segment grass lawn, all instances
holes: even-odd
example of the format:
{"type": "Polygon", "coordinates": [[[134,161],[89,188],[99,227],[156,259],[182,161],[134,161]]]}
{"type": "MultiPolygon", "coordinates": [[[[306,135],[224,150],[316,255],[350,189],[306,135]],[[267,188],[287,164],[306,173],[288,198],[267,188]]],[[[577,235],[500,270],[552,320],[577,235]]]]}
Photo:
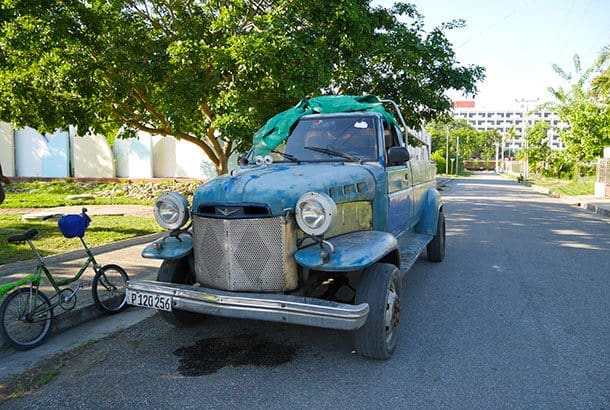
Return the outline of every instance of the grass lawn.
{"type": "Polygon", "coordinates": [[[538,177],[534,176],[529,178],[528,181],[535,185],[541,186],[547,188],[552,192],[561,194],[567,196],[590,195],[594,195],[594,189],[595,177],[593,176],[582,177],[577,180],[563,180],[554,178],[538,177]]]}
{"type": "Polygon", "coordinates": [[[41,208],[74,205],[134,204],[141,205],[152,205],[154,201],[162,192],[177,191],[183,193],[188,199],[199,185],[195,182],[130,182],[126,181],[114,182],[83,182],[67,179],[61,180],[22,182],[16,182],[9,185],[5,185],[6,197],[2,208],[41,208]],[[95,199],[68,200],[66,196],[88,194],[94,195],[95,199]]]}
{"type": "MultiPolygon", "coordinates": [[[[82,248],[79,238],[68,239],[64,238],[57,227],[57,221],[32,221],[22,222],[19,215],[0,215],[0,265],[12,262],[34,258],[29,246],[25,244],[19,245],[8,243],[7,237],[35,228],[39,233],[33,242],[42,256],[52,255],[82,248]]],[[[84,238],[87,245],[91,247],[143,235],[162,231],[154,219],[136,216],[94,216],[84,238]]]]}

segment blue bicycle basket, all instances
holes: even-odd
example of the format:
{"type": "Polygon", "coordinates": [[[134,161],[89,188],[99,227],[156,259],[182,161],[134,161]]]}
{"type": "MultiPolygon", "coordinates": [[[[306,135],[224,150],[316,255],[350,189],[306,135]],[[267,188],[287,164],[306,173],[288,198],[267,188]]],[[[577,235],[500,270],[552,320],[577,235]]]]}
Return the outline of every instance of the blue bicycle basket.
{"type": "Polygon", "coordinates": [[[71,215],[65,215],[60,218],[58,222],[59,228],[64,237],[69,238],[73,238],[78,237],[82,238],[85,234],[87,228],[91,220],[88,215],[84,214],[78,215],[75,214],[71,215]]]}

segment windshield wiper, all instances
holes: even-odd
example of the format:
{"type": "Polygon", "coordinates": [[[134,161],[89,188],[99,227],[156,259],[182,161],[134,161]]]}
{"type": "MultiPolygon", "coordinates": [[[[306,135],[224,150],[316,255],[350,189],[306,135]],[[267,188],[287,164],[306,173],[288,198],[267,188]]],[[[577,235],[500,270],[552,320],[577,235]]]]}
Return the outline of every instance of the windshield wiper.
{"type": "Polygon", "coordinates": [[[334,156],[338,156],[349,160],[355,162],[361,162],[361,160],[357,157],[347,153],[343,153],[329,148],[318,147],[312,146],[306,146],[303,148],[310,150],[323,153],[329,155],[334,156]]]}
{"type": "Polygon", "coordinates": [[[289,160],[293,162],[299,163],[300,161],[298,158],[290,154],[289,154],[275,150],[270,151],[277,154],[278,154],[284,158],[289,160]]]}

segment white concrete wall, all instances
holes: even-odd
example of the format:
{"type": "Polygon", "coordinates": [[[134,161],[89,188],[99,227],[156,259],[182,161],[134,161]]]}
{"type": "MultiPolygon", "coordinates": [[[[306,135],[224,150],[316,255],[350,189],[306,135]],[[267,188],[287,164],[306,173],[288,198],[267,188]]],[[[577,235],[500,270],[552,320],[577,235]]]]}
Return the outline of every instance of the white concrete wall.
{"type": "Polygon", "coordinates": [[[101,135],[95,135],[89,134],[85,136],[78,136],[75,127],[70,127],[70,134],[73,176],[77,178],[111,178],[115,177],[115,169],[113,153],[105,137],[101,135]]]}
{"type": "Polygon", "coordinates": [[[116,172],[116,177],[139,178],[153,178],[152,138],[149,134],[138,132],[136,138],[123,139],[117,138],[114,142],[113,150],[115,158],[116,172]]]}
{"type": "Polygon", "coordinates": [[[30,177],[50,177],[61,178],[70,176],[69,163],[69,133],[64,130],[59,130],[53,134],[49,134],[44,136],[37,131],[27,126],[25,129],[15,130],[15,163],[17,176],[30,177]]]}
{"type": "Polygon", "coordinates": [[[6,176],[15,176],[14,140],[13,131],[9,124],[0,122],[0,163],[2,167],[3,174],[6,176]]]}
{"type": "Polygon", "coordinates": [[[190,142],[167,136],[153,136],[153,173],[155,177],[174,178],[192,178],[207,179],[216,176],[215,168],[201,148],[190,142]]]}
{"type": "MultiPolygon", "coordinates": [[[[0,161],[5,175],[10,176],[39,177],[67,177],[71,175],[78,178],[109,178],[113,177],[142,178],[162,177],[171,178],[189,178],[208,179],[216,176],[215,168],[202,149],[189,142],[177,140],[172,137],[151,136],[145,133],[137,133],[138,137],[133,139],[116,139],[112,150],[104,137],[99,135],[77,136],[77,129],[71,126],[69,131],[60,131],[52,135],[44,136],[30,127],[13,131],[8,124],[0,123],[0,161]]],[[[229,169],[237,168],[236,156],[229,158],[229,169]]]]}

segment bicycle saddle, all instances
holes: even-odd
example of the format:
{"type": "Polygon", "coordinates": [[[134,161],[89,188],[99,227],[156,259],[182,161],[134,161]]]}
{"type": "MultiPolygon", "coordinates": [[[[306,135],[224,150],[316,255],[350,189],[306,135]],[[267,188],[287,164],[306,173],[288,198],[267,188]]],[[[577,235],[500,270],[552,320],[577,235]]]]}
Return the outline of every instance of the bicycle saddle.
{"type": "Polygon", "coordinates": [[[7,242],[14,243],[25,242],[25,241],[33,239],[38,233],[39,232],[35,229],[30,229],[24,233],[11,236],[7,238],[7,242]]]}

